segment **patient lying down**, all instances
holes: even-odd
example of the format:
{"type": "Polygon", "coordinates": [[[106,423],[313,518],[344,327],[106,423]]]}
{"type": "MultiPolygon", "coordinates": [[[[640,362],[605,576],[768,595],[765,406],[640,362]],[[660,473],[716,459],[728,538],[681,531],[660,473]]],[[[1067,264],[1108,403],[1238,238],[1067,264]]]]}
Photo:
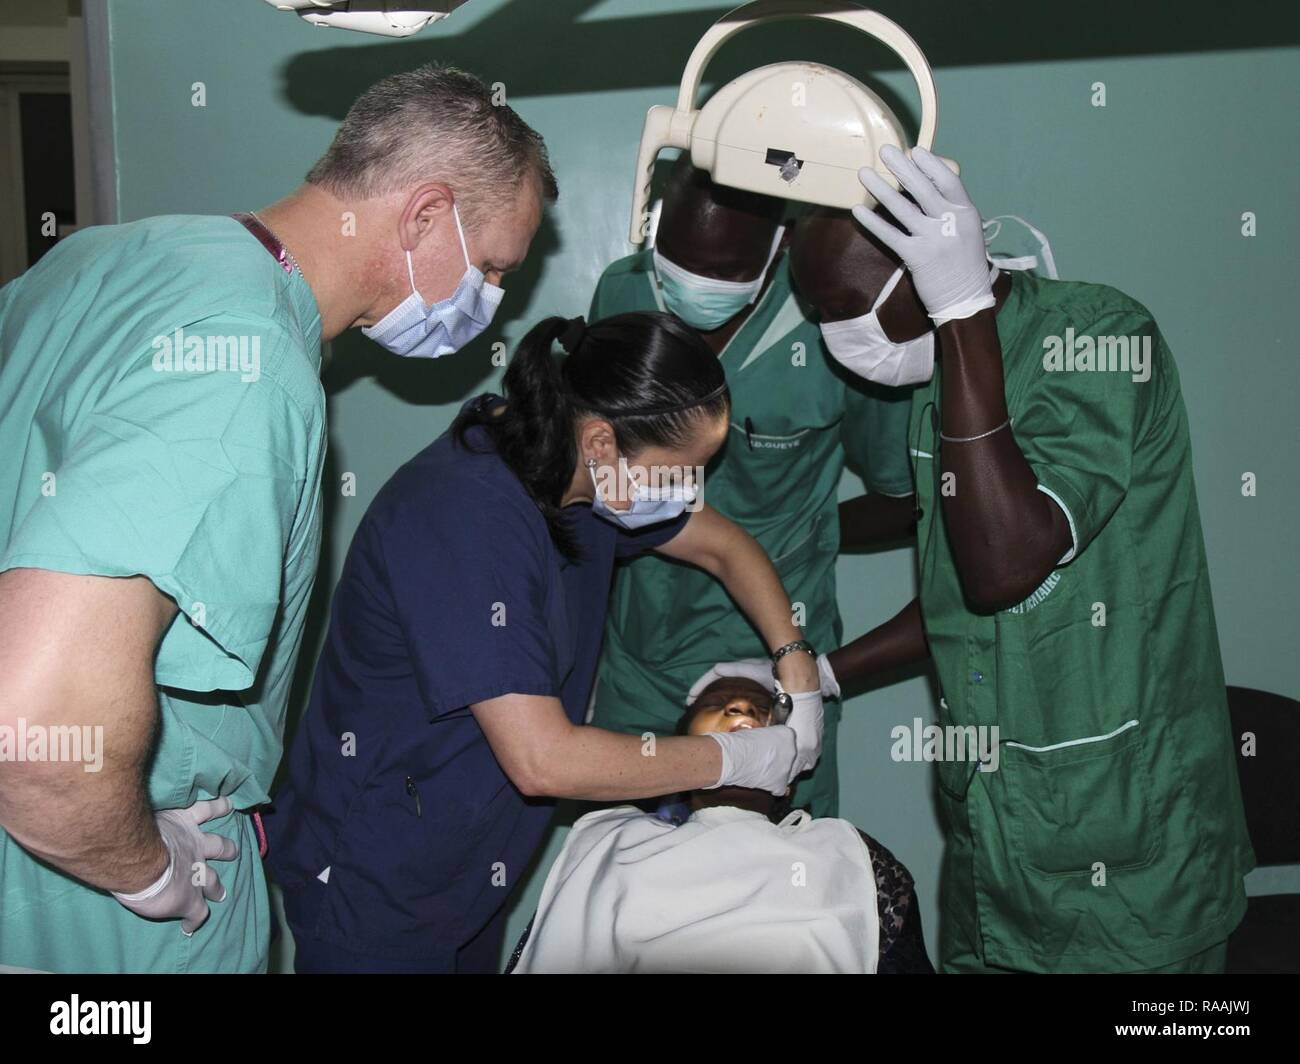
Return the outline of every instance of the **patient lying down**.
{"type": "MultiPolygon", "coordinates": [[[[547,878],[536,915],[507,970],[517,973],[564,972],[889,973],[933,971],[926,957],[911,877],[889,852],[844,819],[814,818],[765,792],[738,787],[694,791],[676,822],[631,806],[609,807],[583,816],[574,825],[547,878]]],[[[686,712],[678,731],[693,735],[771,724],[773,698],[762,686],[748,679],[722,678],[707,687],[686,712]]]]}

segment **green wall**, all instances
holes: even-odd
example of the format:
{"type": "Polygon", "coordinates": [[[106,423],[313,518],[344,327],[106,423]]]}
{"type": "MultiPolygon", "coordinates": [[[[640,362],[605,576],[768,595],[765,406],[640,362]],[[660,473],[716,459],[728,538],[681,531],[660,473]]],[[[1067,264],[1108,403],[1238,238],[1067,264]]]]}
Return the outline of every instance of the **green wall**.
{"type": "MultiPolygon", "coordinates": [[[[1300,169],[1294,108],[1300,26],[1292,3],[1238,4],[1227,21],[1218,3],[1158,5],[919,1],[878,5],[910,31],[935,65],[941,105],[936,150],[960,160],[968,188],[985,216],[1014,211],[1050,235],[1062,277],[1112,283],[1151,307],[1178,359],[1194,437],[1197,480],[1228,682],[1300,696],[1300,656],[1295,653],[1297,369],[1289,316],[1298,289],[1295,175],[1300,169]],[[1242,497],[1241,475],[1257,474],[1258,496],[1242,497]],[[1240,235],[1245,211],[1256,212],[1258,236],[1240,235]],[[1090,106],[1093,83],[1106,84],[1107,107],[1090,106]]],[[[562,191],[488,335],[451,359],[411,365],[350,334],[334,344],[325,378],[330,405],[329,516],[314,631],[309,633],[303,672],[310,670],[328,594],[357,521],[387,475],[444,429],[462,398],[496,383],[490,342],[515,340],[541,315],[583,313],[601,268],[631,250],[624,240],[635,152],[646,107],[674,101],[681,68],[694,41],[726,5],[685,0],[474,0],[444,23],[405,41],[313,28],[256,0],[110,0],[113,101],[121,220],[162,213],[222,213],[262,206],[290,190],[325,147],[351,100],[376,77],[437,58],[504,84],[510,103],[545,136],[562,191]],[[345,471],[357,474],[356,497],[330,490],[345,471]],[[190,105],[195,81],[206,86],[206,107],[190,105]]],[[[891,848],[915,873],[932,954],[937,941],[936,897],[942,840],[928,767],[890,762],[889,731],[897,723],[932,717],[933,694],[921,676],[850,702],[841,742],[842,812],[891,848]]],[[[866,80],[915,123],[915,94],[907,74],[882,46],[825,27],[789,23],[744,34],[717,57],[717,84],[754,65],[790,57],[826,60],[866,80]]],[[[851,634],[888,617],[913,594],[911,552],[841,559],[840,604],[851,634]]],[[[1295,889],[1300,868],[1256,872],[1251,890],[1295,889]]],[[[542,877],[534,875],[515,903],[509,943],[533,910],[542,877]]],[[[558,831],[539,866],[558,851],[558,831]]]]}

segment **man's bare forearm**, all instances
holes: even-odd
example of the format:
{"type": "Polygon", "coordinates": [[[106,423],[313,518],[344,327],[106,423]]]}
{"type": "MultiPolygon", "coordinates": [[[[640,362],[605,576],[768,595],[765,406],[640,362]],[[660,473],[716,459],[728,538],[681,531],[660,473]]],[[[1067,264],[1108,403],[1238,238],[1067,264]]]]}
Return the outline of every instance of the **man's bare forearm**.
{"type": "Polygon", "coordinates": [[[144,780],[159,716],[152,666],[157,643],[176,609],[144,578],[85,577],[20,568],[0,575],[0,725],[25,736],[34,759],[0,761],[0,825],[25,849],[73,877],[101,888],[127,893],[139,891],[157,880],[167,866],[167,851],[156,828],[144,780]],[[38,753],[34,737],[44,737],[44,754],[38,753]],[[64,759],[63,754],[77,751],[80,744],[79,760],[64,759]]]}
{"type": "Polygon", "coordinates": [[[918,600],[913,600],[892,619],[827,655],[829,662],[841,686],[847,686],[879,674],[920,662],[928,658],[929,654],[918,600]]]}
{"type": "Polygon", "coordinates": [[[900,497],[871,493],[846,500],[839,505],[838,511],[840,530],[840,551],[859,551],[894,543],[913,537],[915,533],[915,497],[911,495],[900,497]]]}
{"type": "Polygon", "coordinates": [[[941,328],[943,389],[941,421],[947,440],[941,445],[942,472],[952,485],[942,498],[944,523],[964,589],[973,607],[984,612],[1019,602],[1043,580],[1069,546],[1069,530],[1063,514],[1047,495],[1037,490],[1037,478],[1006,424],[1010,416],[1005,402],[1002,357],[994,310],[986,309],[969,318],[949,322],[941,328]]]}

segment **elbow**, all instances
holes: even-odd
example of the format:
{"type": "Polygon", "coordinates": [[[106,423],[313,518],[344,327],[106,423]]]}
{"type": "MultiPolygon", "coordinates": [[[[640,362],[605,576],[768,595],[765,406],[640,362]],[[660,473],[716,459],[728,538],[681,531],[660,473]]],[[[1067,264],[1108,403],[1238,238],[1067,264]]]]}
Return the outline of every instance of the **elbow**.
{"type": "Polygon", "coordinates": [[[1004,592],[1000,593],[992,589],[973,590],[964,585],[964,592],[967,604],[974,613],[985,615],[994,613],[1007,609],[1023,600],[1024,596],[1017,597],[1004,592]]]}
{"type": "Polygon", "coordinates": [[[731,577],[727,557],[723,553],[712,550],[704,550],[697,553],[688,559],[691,564],[699,568],[725,586],[731,577]]]}
{"type": "Polygon", "coordinates": [[[517,763],[513,763],[503,767],[511,783],[522,795],[528,798],[550,797],[546,792],[547,785],[542,772],[538,766],[525,759],[520,759],[517,763]]]}
{"type": "Polygon", "coordinates": [[[508,769],[507,774],[516,788],[527,798],[566,798],[563,766],[565,762],[563,757],[548,756],[540,752],[536,755],[526,755],[508,769]]]}
{"type": "Polygon", "coordinates": [[[1036,541],[998,549],[987,543],[976,557],[959,558],[958,565],[963,593],[968,605],[975,613],[987,614],[1004,610],[1023,602],[1045,581],[1056,567],[1063,551],[1058,543],[1036,541]]]}
{"type": "Polygon", "coordinates": [[[968,605],[975,613],[990,614],[1004,610],[1023,602],[1046,578],[1049,570],[1039,574],[1027,572],[985,572],[972,577],[963,576],[962,587],[968,605]]]}
{"type": "Polygon", "coordinates": [[[530,772],[511,773],[511,780],[522,795],[528,798],[539,798],[556,797],[551,792],[547,783],[540,775],[530,772]]]}

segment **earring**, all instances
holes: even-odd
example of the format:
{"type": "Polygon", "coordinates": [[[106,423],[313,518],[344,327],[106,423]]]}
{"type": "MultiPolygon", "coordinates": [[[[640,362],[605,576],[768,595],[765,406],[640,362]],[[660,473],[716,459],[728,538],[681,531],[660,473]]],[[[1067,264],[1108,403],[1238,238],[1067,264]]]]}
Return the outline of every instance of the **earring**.
{"type": "Polygon", "coordinates": [[[597,465],[597,461],[594,457],[590,457],[586,459],[585,464],[587,468],[592,469],[597,465]]]}

